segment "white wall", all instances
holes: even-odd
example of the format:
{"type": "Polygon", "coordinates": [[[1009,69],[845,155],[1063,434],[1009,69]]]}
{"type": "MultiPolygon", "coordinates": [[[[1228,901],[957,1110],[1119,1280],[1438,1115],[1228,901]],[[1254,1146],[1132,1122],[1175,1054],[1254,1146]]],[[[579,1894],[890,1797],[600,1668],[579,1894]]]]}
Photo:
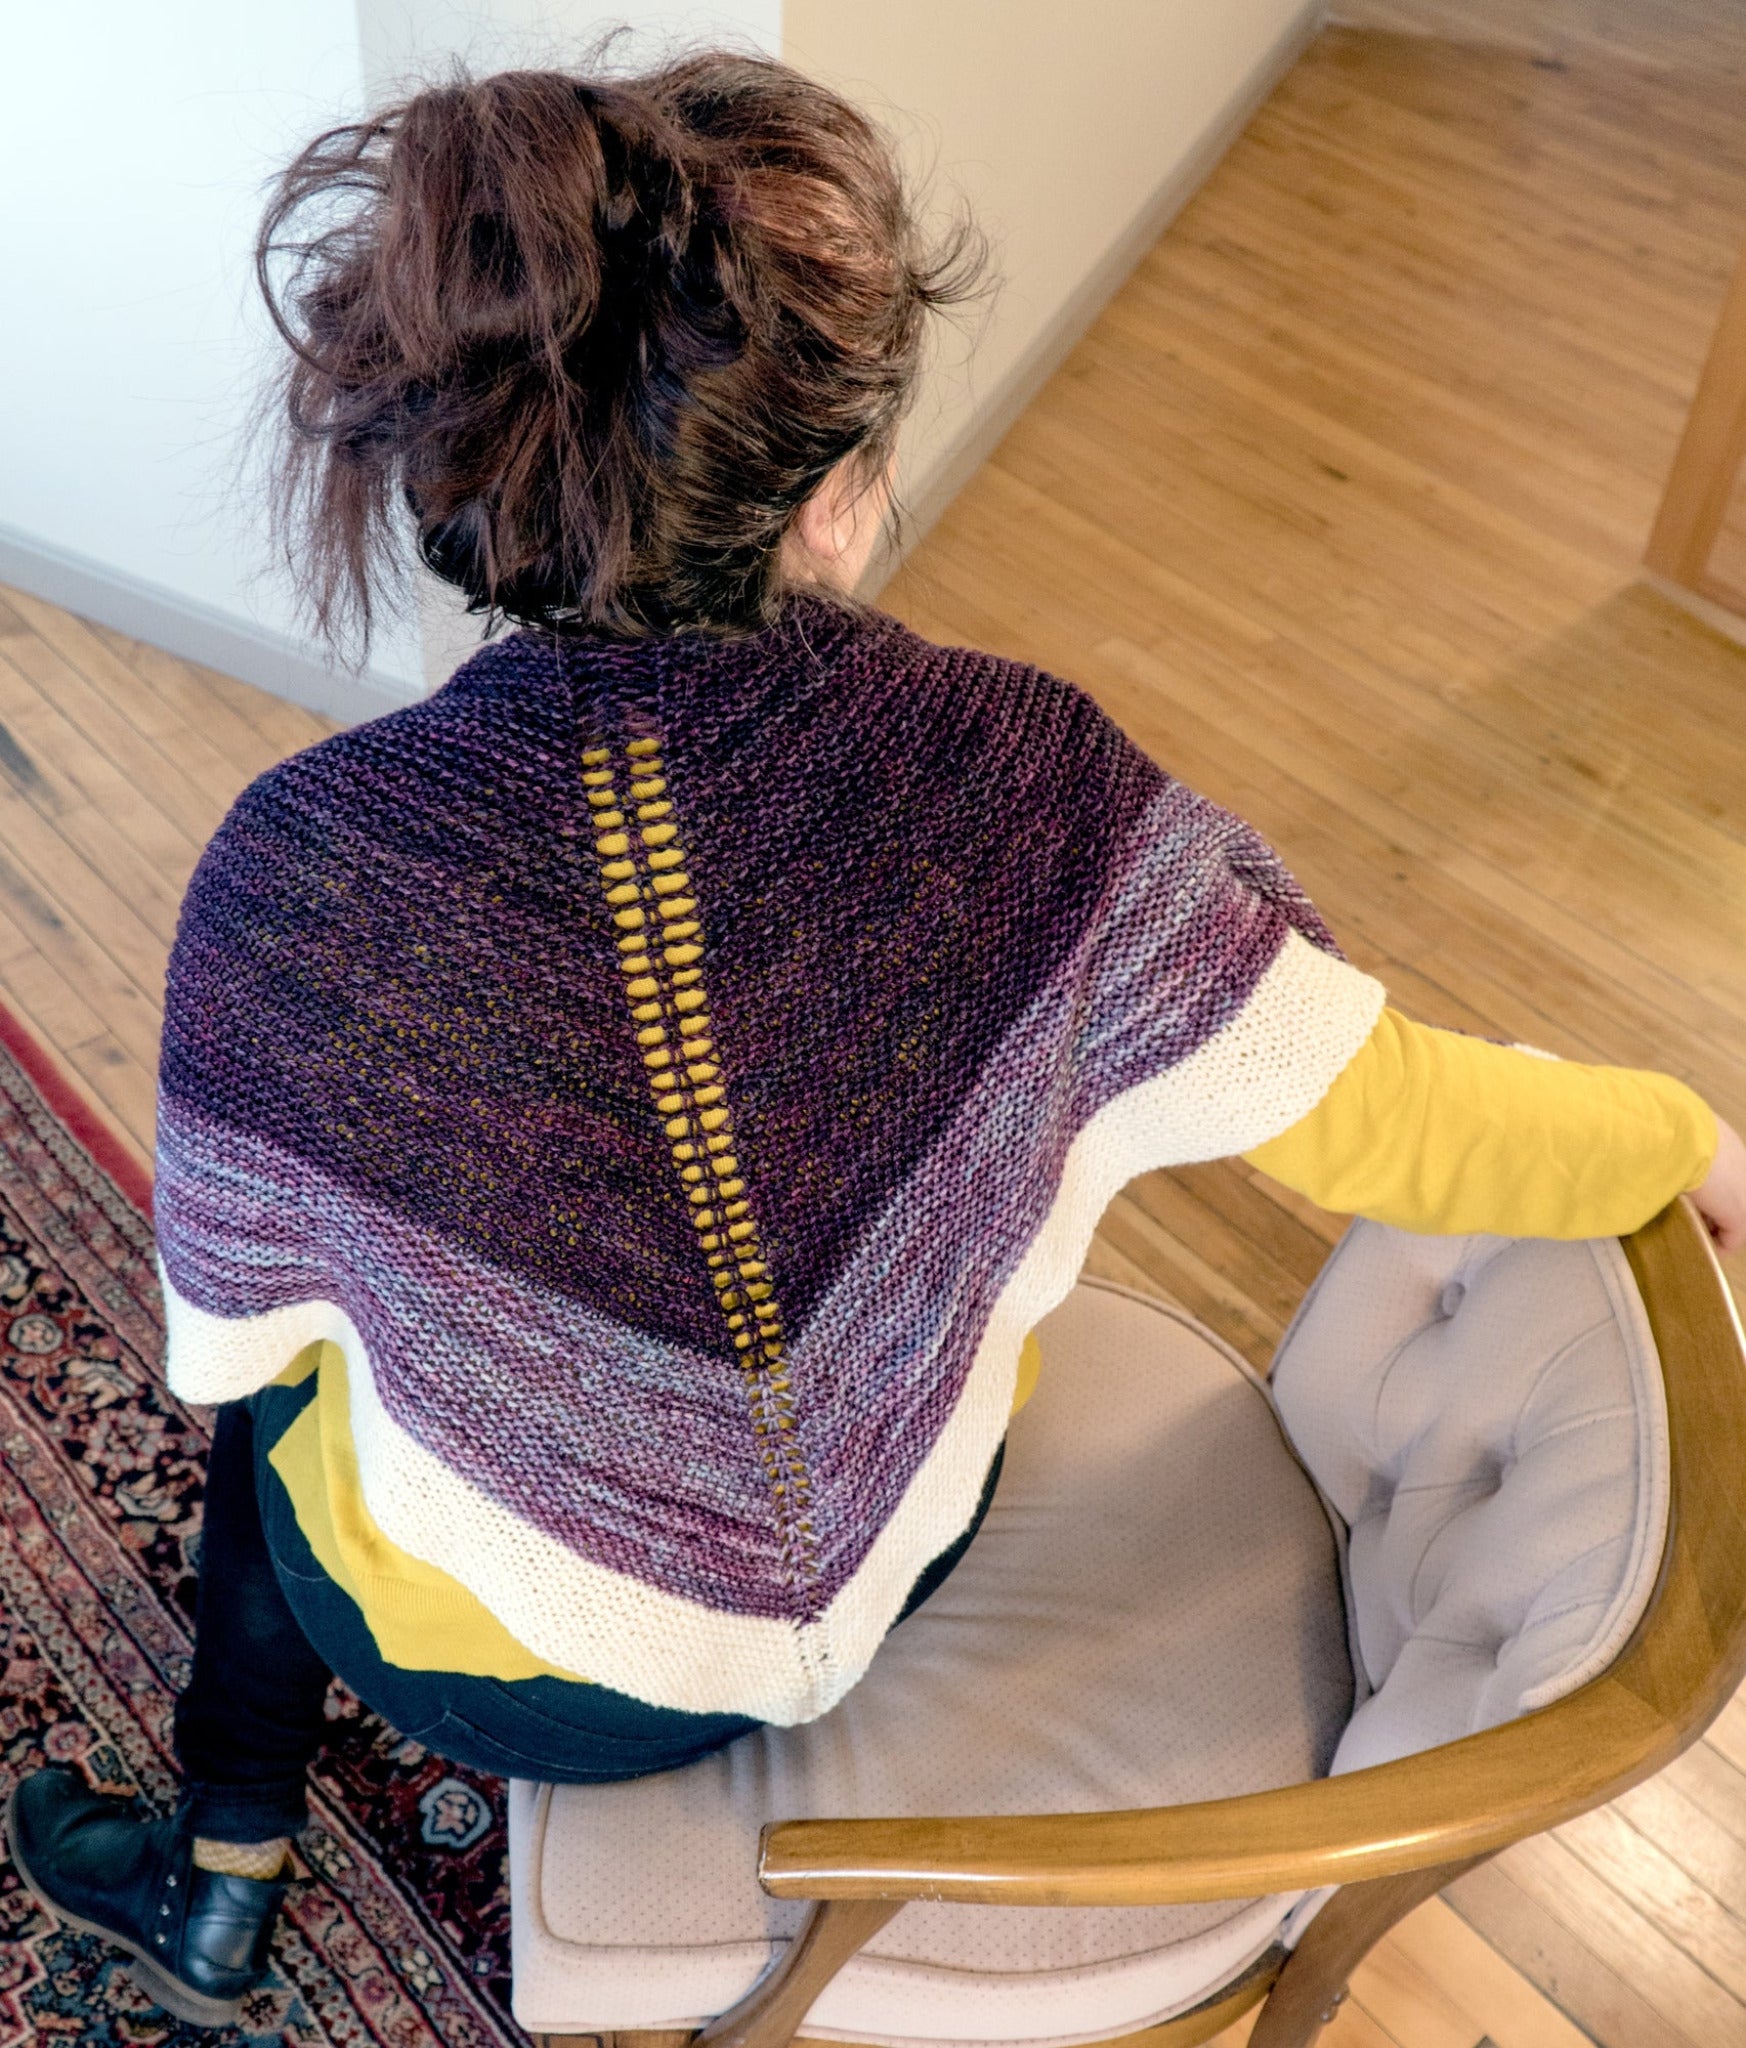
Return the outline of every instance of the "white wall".
{"type": "Polygon", "coordinates": [[[896,134],[913,175],[932,181],[941,199],[964,199],[993,243],[999,291],[967,340],[947,329],[905,438],[901,483],[913,539],[950,499],[1201,180],[1314,30],[1319,0],[958,0],[784,0],[784,57],[844,90],[896,134]]]}
{"type": "MultiPolygon", "coordinates": [[[[0,183],[6,222],[6,317],[0,321],[0,528],[0,571],[77,602],[80,576],[112,579],[122,613],[132,599],[143,621],[182,609],[202,653],[201,631],[222,656],[225,627],[257,647],[265,680],[302,650],[284,585],[262,571],[268,556],[252,493],[240,475],[242,429],[256,393],[265,343],[247,262],[263,184],[278,161],[318,126],[359,108],[363,87],[352,0],[296,0],[294,5],[239,6],[235,0],[162,0],[148,7],[86,2],[10,10],[0,71],[0,183]]],[[[390,635],[375,654],[378,684],[413,689],[421,680],[415,632],[390,635]]]]}
{"type": "Polygon", "coordinates": [[[782,35],[782,0],[625,0],[618,6],[593,4],[593,0],[356,0],[366,78],[373,96],[391,93],[410,76],[427,76],[452,55],[479,71],[511,66],[572,63],[602,35],[622,25],[631,29],[615,53],[630,63],[657,61],[671,46],[711,39],[780,54],[782,35]]]}

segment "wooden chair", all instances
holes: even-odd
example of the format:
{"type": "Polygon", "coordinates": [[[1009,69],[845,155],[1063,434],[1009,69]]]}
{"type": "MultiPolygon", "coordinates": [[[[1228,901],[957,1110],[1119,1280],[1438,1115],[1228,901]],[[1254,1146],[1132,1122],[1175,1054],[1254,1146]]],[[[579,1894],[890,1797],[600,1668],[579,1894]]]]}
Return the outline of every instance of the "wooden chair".
{"type": "Polygon", "coordinates": [[[959,1817],[782,1821],[763,1830],[757,1876],[767,1895],[811,1903],[798,1937],[737,2005],[703,2029],[536,2034],[546,2048],[681,2048],[788,2048],[824,1988],[909,1900],[1062,1907],[1151,1906],[1336,1889],[1290,1952],[1279,1946],[1168,2022],[1112,2038],[1129,2048],[1195,2048],[1260,2004],[1250,2048],[1307,2048],[1333,2013],[1355,1964],[1410,1909],[1501,1848],[1605,1802],[1656,1771],[1696,1740],[1746,1675],[1746,1339],[1702,1224],[1683,1199],[1623,1243],[1659,1357],[1666,1398],[1667,1534],[1645,1610],[1611,1665],[1551,1705],[1467,1737],[1370,1767],[1236,1797],[1143,1810],[959,1817]]]}

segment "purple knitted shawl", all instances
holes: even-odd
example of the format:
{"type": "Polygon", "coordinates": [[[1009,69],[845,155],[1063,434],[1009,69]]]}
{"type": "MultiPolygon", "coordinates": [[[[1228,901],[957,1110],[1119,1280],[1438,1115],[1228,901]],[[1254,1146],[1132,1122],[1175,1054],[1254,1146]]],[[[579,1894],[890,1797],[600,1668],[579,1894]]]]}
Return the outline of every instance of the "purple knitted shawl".
{"type": "Polygon", "coordinates": [[[964,1527],[1006,1420],[1023,1335],[1069,1287],[1102,1203],[1133,1171],[1254,1146],[1308,1111],[1370,1029],[1381,991],[1347,966],[1291,877],[1249,827],[1166,777],[1074,687],[1023,665],[925,642],[890,619],[797,599],[777,626],[742,640],[509,637],[479,652],[432,698],[326,740],[269,771],[239,798],[192,879],[170,967],[162,1062],[157,1214],[178,1392],[218,1400],[260,1387],[316,1336],[344,1344],[360,1479],[371,1515],[397,1544],[459,1578],[536,1654],[660,1704],[794,1721],[824,1710],[860,1675],[919,1570],[964,1527]]]}

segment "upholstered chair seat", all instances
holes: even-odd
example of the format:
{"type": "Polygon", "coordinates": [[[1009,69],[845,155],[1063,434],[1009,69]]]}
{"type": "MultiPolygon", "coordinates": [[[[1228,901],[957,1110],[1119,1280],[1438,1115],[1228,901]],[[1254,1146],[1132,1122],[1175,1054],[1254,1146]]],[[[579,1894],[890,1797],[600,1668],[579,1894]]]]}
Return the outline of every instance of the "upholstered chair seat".
{"type": "MultiPolygon", "coordinates": [[[[819,1722],[754,1734],[691,1769],[612,1787],[511,1787],[515,2012],[528,2028],[560,2034],[700,2028],[742,1998],[798,1931],[805,1902],[768,1896],[757,1881],[759,1831],[768,1822],[810,1817],[1043,1814],[1168,1807],[1284,1786],[1450,1741],[1554,1700],[1608,1665],[1644,1611],[1662,1556],[1668,1513],[1668,1423],[1655,1344],[1619,1244],[1423,1238],[1359,1223],[1333,1254],[1281,1346],[1270,1385],[1189,1316],[1109,1285],[1083,1283],[1042,1327],[1043,1378],[1012,1427],[997,1497],[968,1555],[932,1600],[891,1635],[862,1684],[819,1722]]],[[[1071,1906],[910,1902],[824,1985],[803,2024],[806,2037],[870,2043],[1086,2043],[1134,2032],[1200,2006],[1290,1945],[1327,1895],[1297,1892],[1202,1905],[1071,1906]]]]}

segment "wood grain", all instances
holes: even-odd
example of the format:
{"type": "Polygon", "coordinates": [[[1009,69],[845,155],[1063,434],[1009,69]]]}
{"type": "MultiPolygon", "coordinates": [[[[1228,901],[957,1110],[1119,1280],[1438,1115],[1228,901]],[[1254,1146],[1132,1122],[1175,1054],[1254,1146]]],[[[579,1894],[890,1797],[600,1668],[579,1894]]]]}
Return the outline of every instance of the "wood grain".
{"type": "Polygon", "coordinates": [[[60,1057],[137,1157],[149,1162],[155,1130],[156,1069],[164,971],[180,900],[203,843],[245,784],[280,758],[333,730],[329,721],[90,624],[23,592],[0,589],[0,995],[60,1057]]]}
{"type": "Polygon", "coordinates": [[[778,1963],[733,2007],[716,2017],[698,2036],[698,2048],[788,2048],[815,2001],[841,1969],[889,1921],[898,1907],[883,1901],[835,1900],[814,1904],[796,1935],[788,1943],[778,1963]]]}
{"type": "MultiPolygon", "coordinates": [[[[1670,1999],[1671,2016],[1651,2000],[1667,1995],[1662,1954],[1648,1953],[1632,1938],[1639,1927],[1652,1936],[1623,1895],[1612,1895],[1613,1923],[1602,1927],[1582,1892],[1586,1874],[1527,1869],[1532,1858],[1512,1850],[1453,1885],[1446,1896],[1451,1907],[1475,1930],[1484,1929],[1484,1943],[1606,2048],[1699,2048],[1700,2037],[1687,2031],[1678,2018],[1682,2003],[1676,1989],[1670,1999]]],[[[1709,1987],[1699,1973],[1699,2003],[1687,2009],[1690,2020],[1738,2027],[1738,2015],[1702,2009],[1709,1987]]],[[[1719,2037],[1733,2048],[1739,2037],[1725,2032],[1719,2037]]]]}

